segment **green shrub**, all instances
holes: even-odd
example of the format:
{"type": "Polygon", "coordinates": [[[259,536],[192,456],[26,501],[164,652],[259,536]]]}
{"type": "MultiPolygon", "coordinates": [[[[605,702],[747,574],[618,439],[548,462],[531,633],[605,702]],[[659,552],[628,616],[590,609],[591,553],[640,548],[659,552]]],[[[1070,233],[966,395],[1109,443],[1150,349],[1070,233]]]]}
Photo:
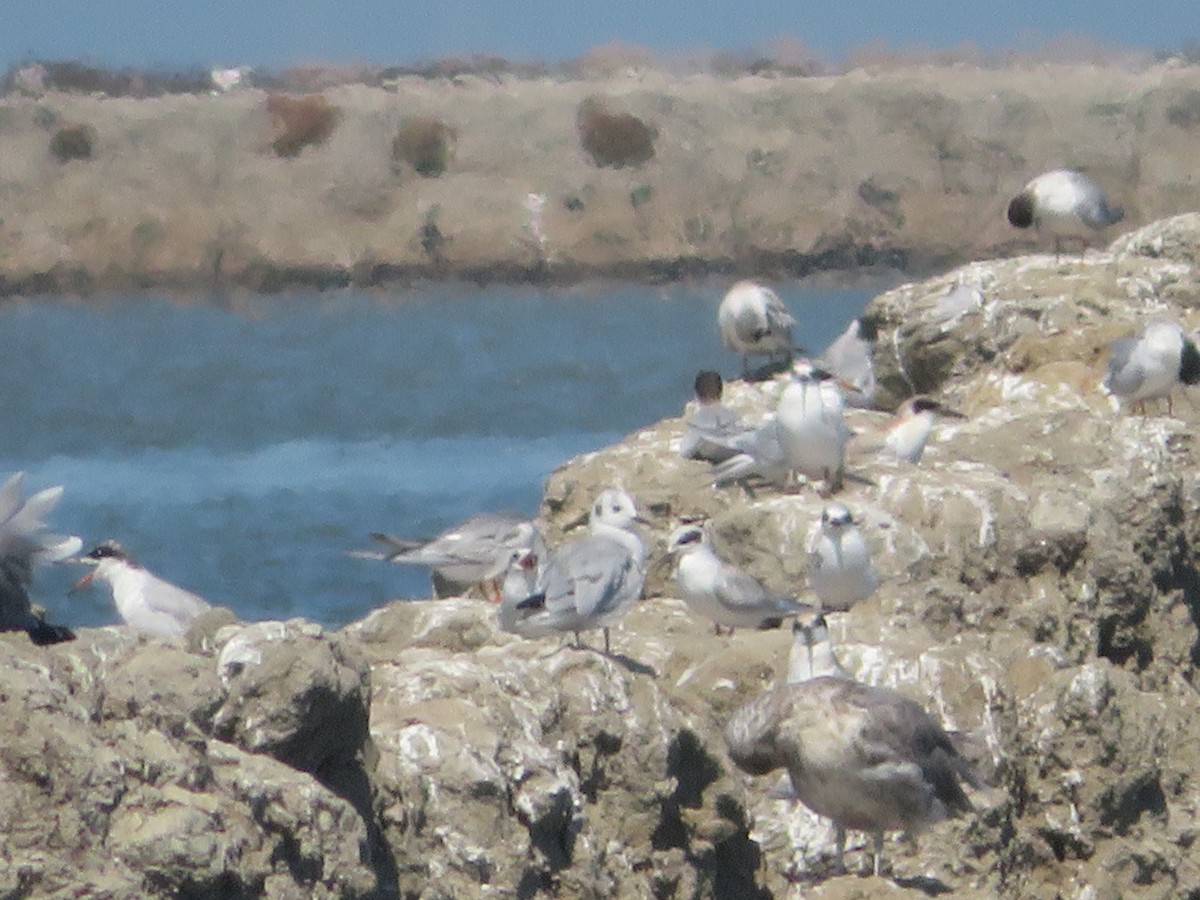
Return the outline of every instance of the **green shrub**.
{"type": "Polygon", "coordinates": [[[340,115],[340,109],[320,94],[296,97],[280,94],[268,95],[266,106],[273,123],[274,135],[271,144],[274,153],[280,157],[296,157],[306,146],[322,144],[332,135],[340,115]]]}
{"type": "Polygon", "coordinates": [[[392,144],[392,163],[406,163],[422,176],[430,178],[440,176],[446,169],[453,155],[457,139],[457,131],[436,118],[427,115],[406,118],[401,124],[392,144]]]}
{"type": "Polygon", "coordinates": [[[61,164],[73,160],[89,160],[93,158],[95,142],[97,138],[95,130],[90,125],[82,123],[60,125],[54,132],[49,143],[49,150],[61,164]]]}
{"type": "Polygon", "coordinates": [[[629,166],[639,166],[655,156],[654,142],[658,135],[658,130],[630,113],[610,113],[601,98],[593,96],[582,101],[577,112],[577,129],[581,144],[596,166],[618,168],[629,166]]]}

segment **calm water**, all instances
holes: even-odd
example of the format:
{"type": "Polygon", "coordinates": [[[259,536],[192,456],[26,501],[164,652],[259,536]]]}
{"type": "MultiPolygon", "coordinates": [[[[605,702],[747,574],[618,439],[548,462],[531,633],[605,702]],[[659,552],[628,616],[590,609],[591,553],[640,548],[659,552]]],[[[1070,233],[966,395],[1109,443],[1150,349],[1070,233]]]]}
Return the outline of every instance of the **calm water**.
{"type": "MultiPolygon", "coordinates": [[[[391,297],[350,293],[252,299],[249,313],[158,298],[110,298],[84,305],[49,300],[15,302],[0,309],[5,354],[0,359],[0,475],[23,468],[29,491],[61,482],[67,491],[50,524],[92,542],[116,537],[150,569],[250,619],[301,616],[339,626],[392,598],[429,596],[425,570],[345,557],[344,551],[369,545],[373,529],[409,536],[431,535],[481,509],[535,513],[545,479],[558,463],[681,410],[697,368],[713,367],[732,377],[741,361],[721,348],[714,326],[721,285],[692,285],[662,289],[616,287],[577,292],[431,287],[391,297]]],[[[780,290],[800,324],[796,339],[819,350],[872,296],[869,288],[820,290],[793,284],[780,290]]],[[[59,621],[83,625],[115,622],[107,587],[67,597],[76,567],[47,567],[38,572],[33,595],[59,621]]]]}

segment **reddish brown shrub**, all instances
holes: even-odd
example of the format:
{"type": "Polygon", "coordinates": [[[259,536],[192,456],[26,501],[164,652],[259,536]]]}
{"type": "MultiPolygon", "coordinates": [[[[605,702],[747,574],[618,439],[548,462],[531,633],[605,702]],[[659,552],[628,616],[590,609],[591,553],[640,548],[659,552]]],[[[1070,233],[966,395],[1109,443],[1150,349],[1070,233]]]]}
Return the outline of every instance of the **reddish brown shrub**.
{"type": "Polygon", "coordinates": [[[619,168],[627,166],[638,166],[654,157],[654,142],[658,135],[658,130],[630,113],[609,113],[602,99],[592,96],[581,102],[577,114],[577,129],[582,147],[589,155],[596,166],[619,168]]]}
{"type": "Polygon", "coordinates": [[[95,130],[92,126],[82,123],[70,123],[59,126],[54,132],[49,143],[49,150],[61,164],[73,160],[89,160],[93,158],[94,147],[97,137],[95,130]]]}
{"type": "Polygon", "coordinates": [[[401,124],[392,146],[393,163],[405,162],[424,177],[437,177],[444,172],[452,157],[457,139],[457,131],[436,118],[428,116],[406,118],[401,124]]]}
{"type": "Polygon", "coordinates": [[[318,94],[296,97],[279,94],[270,94],[266,100],[267,111],[272,118],[274,133],[271,145],[275,155],[282,157],[296,157],[306,146],[323,144],[332,134],[340,116],[340,109],[318,94]]]}

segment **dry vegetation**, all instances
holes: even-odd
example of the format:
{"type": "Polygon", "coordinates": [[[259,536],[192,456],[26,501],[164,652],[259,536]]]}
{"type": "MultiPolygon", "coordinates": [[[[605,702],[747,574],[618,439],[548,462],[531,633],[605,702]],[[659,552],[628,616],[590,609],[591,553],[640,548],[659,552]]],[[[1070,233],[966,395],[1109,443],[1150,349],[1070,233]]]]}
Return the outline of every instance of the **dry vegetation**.
{"type": "Polygon", "coordinates": [[[456,129],[431,116],[416,116],[407,118],[401,123],[392,145],[393,164],[406,164],[419,174],[430,178],[440,176],[446,169],[453,156],[458,135],[456,129]]]}
{"type": "Polygon", "coordinates": [[[49,143],[50,152],[61,164],[74,160],[89,160],[93,158],[97,136],[94,128],[86,123],[73,123],[62,125],[55,129],[49,143]]]}
{"type": "Polygon", "coordinates": [[[658,136],[657,128],[629,113],[616,113],[608,111],[606,103],[602,98],[593,95],[583,100],[578,108],[576,124],[580,142],[595,166],[617,168],[640,166],[655,156],[654,143],[658,136]]]}
{"type": "Polygon", "coordinates": [[[296,97],[279,94],[272,94],[267,97],[266,108],[272,120],[274,132],[270,147],[278,157],[290,158],[299,155],[306,147],[322,144],[334,133],[341,110],[319,94],[296,97]]]}

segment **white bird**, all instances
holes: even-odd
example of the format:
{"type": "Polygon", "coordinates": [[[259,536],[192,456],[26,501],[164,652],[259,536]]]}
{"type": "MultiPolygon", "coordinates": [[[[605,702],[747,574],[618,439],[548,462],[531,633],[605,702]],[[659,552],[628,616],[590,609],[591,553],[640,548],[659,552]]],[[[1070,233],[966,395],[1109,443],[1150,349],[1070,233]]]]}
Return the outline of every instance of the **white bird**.
{"type": "Polygon", "coordinates": [[[749,376],[749,355],[765,355],[773,359],[790,357],[793,349],[791,328],[796,322],[778,295],[770,288],[752,281],[740,281],[732,286],[722,299],[718,311],[718,326],[724,348],[743,355],[743,376],[749,376]]]}
{"type": "Polygon", "coordinates": [[[792,684],[826,676],[849,677],[834,653],[826,620],[823,614],[813,611],[797,617],[793,623],[793,641],[789,656],[789,663],[786,682],[792,684]]]}
{"type": "Polygon", "coordinates": [[[1135,337],[1116,340],[1111,344],[1108,370],[1103,382],[1104,388],[1113,394],[1139,403],[1143,414],[1145,400],[1167,398],[1168,414],[1172,414],[1171,393],[1178,384],[1194,385],[1200,381],[1200,351],[1179,325],[1169,321],[1157,321],[1149,324],[1135,337]]]}
{"type": "Polygon", "coordinates": [[[855,318],[850,323],[846,330],[829,345],[819,359],[820,367],[834,375],[845,387],[845,404],[857,408],[870,408],[873,404],[876,388],[876,382],[873,364],[874,343],[876,338],[875,330],[870,320],[855,318]]]}
{"type": "Polygon", "coordinates": [[[680,443],[679,452],[683,458],[705,460],[715,463],[722,462],[738,453],[734,443],[747,429],[738,414],[721,403],[723,386],[719,373],[709,370],[698,372],[694,384],[696,407],[686,422],[685,433],[680,443]]]}
{"type": "Polygon", "coordinates": [[[78,590],[98,579],[109,583],[117,611],[123,621],[137,630],[164,637],[182,636],[197,617],[212,607],[202,598],[154,575],[134,561],[116,541],[108,540],[98,545],[77,561],[95,566],[76,583],[72,590],[78,590]]]}
{"type": "Polygon", "coordinates": [[[728,627],[731,634],[735,627],[762,628],[778,624],[783,617],[797,615],[812,608],[783,594],[771,592],[745,571],[720,559],[716,554],[706,530],[702,525],[688,524],[675,529],[668,540],[668,550],[677,556],[675,576],[682,597],[693,610],[713,620],[718,635],[722,626],[728,627]]]}
{"type": "Polygon", "coordinates": [[[840,390],[829,373],[814,366],[809,360],[801,359],[794,364],[790,381],[781,394],[775,414],[779,442],[787,469],[813,479],[823,479],[832,492],[840,490],[844,473],[845,449],[851,433],[844,420],[844,401],[840,390]]]}
{"type": "Polygon", "coordinates": [[[978,787],[978,781],[946,732],[921,706],[890,689],[871,687],[846,677],[827,676],[776,686],[749,701],[736,711],[723,732],[732,761],[751,775],[765,775],[783,767],[790,776],[794,795],[815,813],[833,820],[836,827],[836,854],[838,869],[844,869],[845,830],[869,831],[874,836],[874,873],[880,873],[883,833],[894,830],[913,831],[971,808],[960,781],[978,787]]]}
{"type": "Polygon", "coordinates": [[[830,504],[823,509],[820,526],[809,548],[809,582],[823,610],[844,611],[873,594],[878,587],[878,578],[872,567],[869,551],[865,539],[855,524],[850,509],[840,504],[830,504]]]}
{"type": "Polygon", "coordinates": [[[44,519],[56,506],[64,493],[61,486],[47,488],[22,501],[23,473],[18,471],[8,478],[0,488],[0,631],[25,630],[34,644],[47,645],[71,640],[76,637],[69,628],[49,624],[33,612],[28,592],[35,565],[60,561],[77,552],[83,544],[78,537],[45,533],[44,519]]]}
{"type": "Polygon", "coordinates": [[[1050,236],[1054,242],[1056,256],[1060,254],[1062,241],[1070,239],[1081,241],[1086,251],[1089,239],[1096,233],[1121,220],[1125,214],[1122,209],[1110,206],[1107,196],[1101,187],[1089,177],[1078,171],[1066,169],[1058,169],[1041,174],[1028,183],[1021,192],[1010,201],[1007,211],[1007,218],[1010,224],[1020,229],[1034,227],[1039,236],[1050,236]]]}
{"type": "Polygon", "coordinates": [[[848,453],[854,455],[881,452],[913,464],[919,463],[939,416],[963,419],[967,418],[963,414],[944,405],[932,398],[917,396],[903,402],[893,417],[877,430],[855,434],[848,447],[848,453]]]}
{"type": "Polygon", "coordinates": [[[734,482],[748,483],[751,478],[760,478],[779,488],[786,487],[790,473],[783,451],[777,418],[773,414],[758,427],[745,430],[728,438],[728,446],[735,451],[734,455],[716,465],[714,472],[714,486],[719,488],[734,482]]]}
{"type": "Polygon", "coordinates": [[[517,605],[537,592],[540,559],[532,548],[524,547],[513,550],[510,555],[509,564],[502,580],[500,591],[501,600],[498,612],[498,621],[500,630],[527,638],[541,637],[553,633],[553,629],[538,626],[538,619],[531,617],[524,617],[517,611],[517,605]]]}
{"type": "Polygon", "coordinates": [[[406,539],[383,533],[372,533],[371,537],[383,546],[384,550],[350,551],[353,556],[428,567],[436,572],[435,585],[439,594],[461,592],[466,586],[481,584],[491,588],[491,599],[496,599],[495,581],[505,572],[513,549],[529,546],[539,553],[544,547],[542,537],[533,523],[508,513],[481,513],[431,539],[419,540],[406,539]]]}
{"type": "Polygon", "coordinates": [[[606,489],[596,498],[589,515],[589,533],[558,548],[543,560],[535,593],[515,605],[520,627],[547,632],[573,632],[578,644],[580,631],[602,628],[604,632],[606,654],[610,651],[609,627],[619,621],[640,599],[645,578],[645,546],[633,529],[636,523],[646,523],[638,513],[633,498],[620,489],[606,489]]]}

